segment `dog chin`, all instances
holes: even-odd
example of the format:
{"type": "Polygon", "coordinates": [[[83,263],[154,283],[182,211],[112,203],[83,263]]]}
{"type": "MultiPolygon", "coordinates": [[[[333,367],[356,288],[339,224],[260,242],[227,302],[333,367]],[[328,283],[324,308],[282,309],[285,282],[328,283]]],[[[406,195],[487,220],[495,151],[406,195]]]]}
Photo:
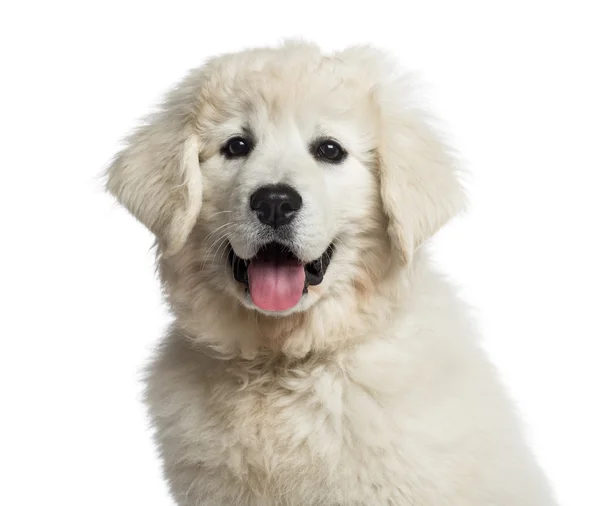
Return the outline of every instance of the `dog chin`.
{"type": "Polygon", "coordinates": [[[283,316],[306,310],[314,302],[308,287],[319,285],[322,282],[331,261],[334,251],[333,243],[326,249],[320,257],[309,262],[303,262],[295,255],[294,251],[285,245],[277,242],[272,242],[259,247],[257,253],[250,258],[245,259],[237,255],[233,248],[229,244],[228,261],[236,287],[236,293],[244,306],[270,316],[283,316]]]}

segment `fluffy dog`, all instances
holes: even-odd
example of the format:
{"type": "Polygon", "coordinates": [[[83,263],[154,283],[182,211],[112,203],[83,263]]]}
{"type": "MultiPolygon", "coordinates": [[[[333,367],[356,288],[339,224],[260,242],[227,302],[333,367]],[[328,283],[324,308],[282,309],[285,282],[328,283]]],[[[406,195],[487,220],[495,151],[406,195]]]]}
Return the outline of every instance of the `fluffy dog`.
{"type": "Polygon", "coordinates": [[[159,274],[174,321],[148,370],[146,399],[172,494],[178,505],[335,506],[546,506],[554,504],[549,488],[525,443],[519,423],[493,369],[478,346],[477,337],[454,290],[433,268],[422,245],[464,206],[456,158],[413,97],[411,81],[381,51],[358,46],[328,56],[309,43],[292,43],[220,56],[190,73],[132,136],[107,171],[107,189],[156,236],[159,274]]]}

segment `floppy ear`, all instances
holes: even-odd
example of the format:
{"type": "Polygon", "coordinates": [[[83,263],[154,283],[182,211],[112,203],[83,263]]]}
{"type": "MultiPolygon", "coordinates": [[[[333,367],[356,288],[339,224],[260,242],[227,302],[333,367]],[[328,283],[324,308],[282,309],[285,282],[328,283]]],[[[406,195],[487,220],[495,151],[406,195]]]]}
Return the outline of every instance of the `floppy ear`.
{"type": "Polygon", "coordinates": [[[155,234],[163,254],[170,255],[180,250],[196,222],[202,204],[202,178],[199,165],[197,138],[192,125],[186,123],[194,116],[192,91],[179,87],[169,95],[159,111],[146,119],[145,123],[126,140],[126,146],[115,158],[107,171],[107,190],[141,222],[155,234]]]}
{"type": "Polygon", "coordinates": [[[394,247],[404,263],[408,263],[418,246],[464,208],[466,198],[458,176],[458,164],[455,156],[436,131],[430,118],[415,105],[408,102],[410,95],[410,84],[401,78],[393,82],[376,87],[374,94],[379,105],[381,122],[379,149],[380,185],[383,208],[388,220],[388,232],[394,247]]]}

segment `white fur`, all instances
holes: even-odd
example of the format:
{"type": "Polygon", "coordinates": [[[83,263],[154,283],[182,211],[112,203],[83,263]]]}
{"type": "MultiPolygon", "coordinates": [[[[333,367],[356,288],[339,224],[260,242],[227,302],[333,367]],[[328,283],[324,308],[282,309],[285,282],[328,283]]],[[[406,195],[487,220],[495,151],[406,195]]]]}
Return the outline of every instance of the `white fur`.
{"type": "Polygon", "coordinates": [[[538,506],[554,504],[551,493],[524,440],[516,418],[493,369],[478,347],[477,337],[454,290],[430,265],[423,243],[462,209],[464,201],[456,160],[413,97],[411,80],[377,50],[359,46],[329,56],[305,42],[221,56],[188,75],[166,100],[163,107],[134,134],[108,171],[108,189],[157,236],[159,268],[166,296],[175,321],[148,370],[146,398],[173,496],[179,505],[234,506],[388,505],[405,506],[538,506]],[[294,247],[304,262],[319,257],[332,240],[337,248],[322,285],[314,286],[294,309],[276,316],[257,310],[232,275],[224,252],[228,242],[242,258],[255,254],[261,232],[247,206],[248,194],[260,184],[289,181],[302,193],[305,204],[295,226],[294,247]],[[327,166],[313,158],[306,147],[318,135],[334,136],[350,152],[340,166],[327,166]],[[256,134],[256,149],[247,160],[226,160],[220,153],[221,144],[247,126],[256,134]]]}

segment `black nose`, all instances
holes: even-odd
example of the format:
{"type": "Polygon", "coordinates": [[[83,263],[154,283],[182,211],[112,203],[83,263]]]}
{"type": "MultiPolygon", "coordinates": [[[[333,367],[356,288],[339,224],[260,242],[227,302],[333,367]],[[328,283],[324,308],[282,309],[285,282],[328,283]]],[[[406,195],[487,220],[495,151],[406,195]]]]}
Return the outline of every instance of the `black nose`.
{"type": "Polygon", "coordinates": [[[289,224],[293,219],[302,206],[302,199],[299,193],[290,186],[281,184],[260,187],[250,196],[250,206],[262,223],[273,228],[277,228],[289,224]]]}

